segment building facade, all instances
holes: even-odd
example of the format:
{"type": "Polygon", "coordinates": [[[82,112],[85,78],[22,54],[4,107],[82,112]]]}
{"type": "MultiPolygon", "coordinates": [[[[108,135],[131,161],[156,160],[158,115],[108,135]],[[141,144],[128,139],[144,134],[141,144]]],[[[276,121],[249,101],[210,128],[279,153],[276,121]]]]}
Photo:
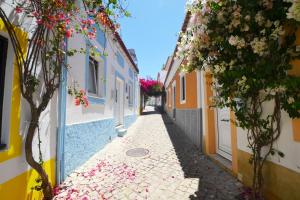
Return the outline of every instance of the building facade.
{"type": "MultiPolygon", "coordinates": [[[[62,83],[60,88],[55,94],[40,119],[39,130],[35,137],[33,147],[34,156],[37,161],[41,153],[44,162],[43,166],[48,174],[52,185],[60,183],[68,175],[116,137],[119,130],[125,131],[137,119],[139,104],[139,95],[138,68],[118,33],[114,33],[110,30],[105,30],[101,27],[97,27],[98,30],[96,40],[90,40],[80,35],[76,35],[67,41],[67,48],[80,48],[86,49],[87,54],[78,54],[67,59],[67,63],[72,67],[68,70],[64,70],[62,76],[62,83]],[[68,88],[74,87],[85,90],[89,103],[89,107],[75,106],[74,97],[68,94],[68,88]],[[90,43],[97,47],[101,56],[96,56],[90,53],[90,43]],[[38,146],[38,134],[42,140],[40,152],[38,146]]],[[[13,200],[26,199],[42,199],[42,192],[31,189],[37,186],[36,179],[40,176],[26,163],[24,145],[30,118],[30,110],[28,104],[21,96],[20,89],[18,68],[15,64],[15,58],[13,48],[6,30],[4,23],[0,20],[0,88],[0,108],[1,112],[0,125],[0,199],[9,199],[13,200]]],[[[22,48],[26,51],[30,35],[28,27],[16,28],[16,33],[21,43],[22,48]]],[[[9,6],[10,0],[0,4],[12,21],[24,20],[22,13],[16,14],[13,8],[9,6]]]]}
{"type": "MultiPolygon", "coordinates": [[[[28,103],[21,97],[18,68],[16,62],[14,50],[5,26],[2,20],[0,20],[0,59],[1,67],[0,84],[1,89],[0,102],[1,113],[0,122],[0,193],[0,199],[42,199],[41,192],[31,189],[39,184],[35,180],[40,177],[26,162],[24,146],[26,134],[30,123],[30,111],[28,103]]],[[[56,93],[41,116],[39,126],[40,137],[42,141],[40,149],[44,163],[44,168],[48,175],[51,183],[55,185],[56,179],[56,129],[58,125],[58,114],[57,116],[58,96],[56,93]]],[[[24,27],[20,28],[16,26],[16,33],[22,49],[26,52],[28,44],[29,27],[24,27]]],[[[24,19],[20,16],[16,15],[13,8],[9,5],[11,1],[0,2],[1,9],[5,10],[10,20],[16,23],[24,19]]],[[[39,161],[38,132],[33,140],[33,153],[35,160],[39,161]]]]}
{"type": "MultiPolygon", "coordinates": [[[[226,108],[221,109],[213,107],[211,100],[214,95],[211,87],[212,83],[212,79],[211,75],[205,72],[194,71],[188,74],[183,73],[178,69],[184,60],[179,60],[174,58],[165,83],[167,95],[167,101],[165,105],[169,115],[189,138],[185,127],[194,128],[194,122],[200,125],[202,136],[202,149],[209,157],[227,168],[243,183],[247,186],[251,186],[252,178],[252,167],[249,163],[251,152],[247,145],[247,130],[243,130],[234,124],[235,114],[226,108]],[[201,115],[191,114],[196,112],[196,108],[200,109],[201,115]],[[188,116],[187,112],[190,112],[190,116],[188,116]]],[[[281,150],[286,155],[282,158],[279,156],[271,156],[267,161],[264,172],[265,194],[266,198],[272,200],[280,199],[284,200],[286,199],[293,200],[300,199],[300,192],[299,188],[300,182],[300,158],[298,154],[300,150],[300,119],[292,120],[286,112],[282,111],[282,133],[276,144],[276,148],[281,150]]],[[[292,63],[294,67],[289,73],[300,76],[300,62],[297,60],[292,63]]],[[[182,31],[194,22],[193,17],[187,14],[182,31]]],[[[297,42],[300,46],[300,31],[297,32],[297,42]]],[[[271,102],[263,109],[270,109],[272,104],[271,102]]],[[[176,47],[174,54],[176,54],[177,49],[176,47]]]]}
{"type": "MultiPolygon", "coordinates": [[[[174,121],[174,122],[193,143],[193,144],[202,149],[202,115],[201,92],[200,87],[201,77],[199,71],[194,71],[190,73],[181,72],[180,68],[185,61],[184,59],[180,59],[176,57],[177,46],[171,59],[168,58],[167,65],[167,72],[166,77],[164,82],[164,86],[166,91],[166,100],[165,109],[168,114],[174,121]]],[[[187,15],[185,19],[184,23],[182,27],[182,31],[185,31],[189,25],[190,15],[187,15]]]]}
{"type": "Polygon", "coordinates": [[[88,107],[74,105],[74,97],[67,94],[66,103],[66,125],[64,143],[64,177],[68,175],[74,170],[118,135],[117,129],[126,129],[134,122],[137,117],[138,112],[139,94],[138,69],[136,65],[120,37],[110,31],[99,28],[96,39],[93,41],[89,40],[82,35],[78,35],[69,40],[69,48],[78,49],[83,45],[87,47],[87,54],[79,54],[68,59],[68,65],[73,66],[68,74],[67,80],[67,87],[74,87],[83,88],[86,92],[89,103],[88,107]],[[88,50],[91,42],[99,51],[100,56],[95,56],[88,50]]]}

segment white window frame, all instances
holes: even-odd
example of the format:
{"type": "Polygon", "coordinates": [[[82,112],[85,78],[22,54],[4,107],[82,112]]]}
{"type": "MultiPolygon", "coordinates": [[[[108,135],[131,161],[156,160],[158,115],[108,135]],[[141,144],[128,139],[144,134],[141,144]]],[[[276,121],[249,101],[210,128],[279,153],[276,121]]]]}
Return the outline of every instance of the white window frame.
{"type": "Polygon", "coordinates": [[[186,75],[187,74],[183,73],[181,74],[180,75],[180,102],[181,104],[185,104],[186,102],[186,96],[187,98],[186,89],[186,75]],[[184,85],[183,83],[184,80],[184,85]]]}
{"type": "Polygon", "coordinates": [[[88,78],[87,76],[88,81],[88,85],[87,90],[88,96],[93,97],[100,98],[104,98],[104,90],[105,84],[103,79],[105,78],[104,61],[95,57],[90,55],[89,58],[88,69],[86,70],[89,70],[88,73],[88,78]],[[94,81],[95,83],[96,93],[90,92],[89,90],[90,78],[90,65],[91,59],[95,62],[97,63],[97,68],[98,69],[94,70],[94,81]],[[103,77],[100,76],[103,75],[103,77]],[[96,73],[97,70],[97,75],[96,73]]]}
{"type": "MultiPolygon", "coordinates": [[[[10,127],[11,123],[10,124],[11,114],[11,110],[12,100],[11,102],[13,87],[14,73],[15,67],[14,63],[15,59],[15,56],[11,42],[9,38],[9,35],[5,32],[0,31],[0,35],[5,38],[8,39],[8,45],[6,59],[5,80],[4,87],[3,108],[9,108],[7,109],[3,109],[1,115],[2,113],[2,118],[1,135],[1,144],[6,144],[5,148],[0,149],[0,152],[5,151],[7,151],[10,147],[10,139],[11,131],[10,127]]],[[[21,129],[22,128],[22,124],[20,128],[21,129]]]]}
{"type": "Polygon", "coordinates": [[[168,94],[168,106],[171,107],[172,98],[171,87],[169,87],[168,94]]]}

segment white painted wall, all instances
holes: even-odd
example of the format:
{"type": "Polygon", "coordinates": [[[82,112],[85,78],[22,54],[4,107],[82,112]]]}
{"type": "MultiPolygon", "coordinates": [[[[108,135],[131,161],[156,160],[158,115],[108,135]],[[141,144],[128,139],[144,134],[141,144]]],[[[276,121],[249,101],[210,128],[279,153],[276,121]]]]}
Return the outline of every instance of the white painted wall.
{"type": "MultiPolygon", "coordinates": [[[[67,100],[67,107],[66,124],[69,125],[114,118],[115,96],[115,73],[116,71],[123,76],[125,80],[124,85],[129,83],[130,80],[134,86],[136,86],[134,94],[134,102],[138,102],[137,97],[138,99],[138,79],[131,79],[129,75],[129,69],[130,67],[137,77],[137,73],[134,68],[130,61],[123,50],[120,46],[118,42],[113,38],[112,34],[108,31],[106,31],[106,36],[107,40],[105,49],[95,40],[90,41],[102,52],[105,51],[107,55],[106,58],[107,62],[106,69],[106,77],[105,81],[106,85],[105,105],[89,103],[91,104],[86,108],[82,106],[75,106],[74,101],[74,97],[68,95],[67,100]],[[120,52],[125,61],[125,67],[123,68],[118,64],[116,54],[118,52],[120,52]]],[[[71,67],[68,74],[68,86],[73,86],[75,81],[78,85],[78,89],[86,89],[86,82],[85,71],[87,66],[86,61],[86,54],[77,54],[74,56],[69,58],[68,62],[71,67]]],[[[78,35],[68,41],[68,47],[78,49],[86,47],[86,39],[83,35],[78,35]]],[[[137,103],[133,104],[136,106],[129,106],[128,91],[127,94],[124,86],[124,116],[131,115],[135,114],[137,109],[137,103]]]]}
{"type": "MultiPolygon", "coordinates": [[[[285,155],[282,159],[280,156],[276,155],[270,157],[269,160],[276,164],[280,165],[300,173],[300,158],[299,154],[300,150],[300,143],[295,141],[294,142],[293,135],[292,120],[291,120],[286,112],[282,111],[282,123],[281,125],[282,133],[278,141],[275,143],[274,148],[278,149],[279,150],[285,154],[285,155]]],[[[247,146],[248,142],[247,141],[247,132],[243,130],[240,128],[238,128],[238,139],[238,149],[251,153],[250,149],[247,146]]],[[[268,103],[263,107],[267,110],[271,110],[272,108],[272,103],[268,103]]]]}

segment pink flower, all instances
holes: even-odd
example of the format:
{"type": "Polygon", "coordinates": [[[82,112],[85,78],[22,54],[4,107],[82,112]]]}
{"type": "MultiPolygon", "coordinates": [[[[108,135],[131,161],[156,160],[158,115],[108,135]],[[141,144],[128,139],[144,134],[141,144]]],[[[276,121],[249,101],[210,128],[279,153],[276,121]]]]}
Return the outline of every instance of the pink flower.
{"type": "Polygon", "coordinates": [[[80,99],[79,98],[75,98],[75,105],[78,106],[80,105],[80,99]]]}
{"type": "Polygon", "coordinates": [[[16,13],[22,13],[23,11],[24,10],[20,7],[18,5],[15,9],[16,13]]]}
{"type": "Polygon", "coordinates": [[[80,199],[82,200],[89,200],[89,197],[87,196],[85,196],[80,199]]]}
{"type": "Polygon", "coordinates": [[[95,24],[95,21],[91,19],[88,19],[87,22],[87,24],[91,25],[95,24]]]}
{"type": "Polygon", "coordinates": [[[74,30],[71,28],[70,28],[66,30],[65,34],[67,38],[73,37],[72,36],[74,30]]]}
{"type": "Polygon", "coordinates": [[[95,39],[96,38],[96,34],[94,32],[90,32],[89,31],[88,36],[90,39],[95,39]]]}

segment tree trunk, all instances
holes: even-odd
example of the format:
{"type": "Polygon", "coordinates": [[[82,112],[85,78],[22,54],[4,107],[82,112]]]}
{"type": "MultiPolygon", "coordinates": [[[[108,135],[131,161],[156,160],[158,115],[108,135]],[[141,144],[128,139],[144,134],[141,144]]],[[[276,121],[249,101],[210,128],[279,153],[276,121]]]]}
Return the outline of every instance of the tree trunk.
{"type": "Polygon", "coordinates": [[[263,172],[262,174],[263,164],[261,158],[261,148],[257,147],[255,147],[259,149],[256,149],[253,158],[253,175],[252,192],[252,198],[253,200],[262,199],[263,180],[263,172]]]}
{"type": "Polygon", "coordinates": [[[26,160],[31,167],[35,170],[37,171],[40,176],[42,181],[41,188],[43,192],[44,196],[44,200],[51,200],[53,197],[52,187],[49,181],[48,176],[42,166],[42,165],[35,161],[33,157],[32,146],[33,139],[37,128],[38,128],[38,126],[40,114],[35,108],[31,108],[31,119],[28,131],[26,138],[25,146],[26,160]]]}

